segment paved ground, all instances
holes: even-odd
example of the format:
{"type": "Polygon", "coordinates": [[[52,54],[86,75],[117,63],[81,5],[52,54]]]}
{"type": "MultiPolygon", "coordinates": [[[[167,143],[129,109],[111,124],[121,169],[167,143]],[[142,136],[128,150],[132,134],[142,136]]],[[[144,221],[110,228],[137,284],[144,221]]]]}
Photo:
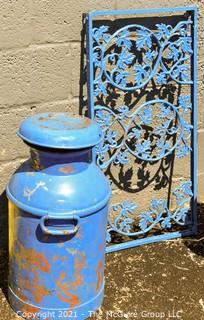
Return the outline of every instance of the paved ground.
{"type": "MultiPolygon", "coordinates": [[[[167,319],[172,320],[176,319],[185,320],[204,320],[204,240],[194,241],[186,239],[184,240],[178,240],[148,245],[107,255],[106,260],[106,290],[104,303],[101,309],[92,319],[110,319],[167,319]]],[[[3,253],[0,268],[1,272],[0,295],[0,302],[2,305],[0,315],[0,320],[12,320],[19,319],[12,311],[9,307],[6,297],[6,258],[3,253]]],[[[200,230],[200,238],[204,233],[202,227],[200,230]]]]}

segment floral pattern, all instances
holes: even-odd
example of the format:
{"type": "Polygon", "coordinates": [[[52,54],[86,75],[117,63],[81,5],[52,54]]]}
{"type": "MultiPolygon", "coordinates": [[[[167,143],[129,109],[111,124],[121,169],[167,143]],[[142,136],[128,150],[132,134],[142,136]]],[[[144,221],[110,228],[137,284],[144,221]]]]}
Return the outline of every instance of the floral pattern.
{"type": "Polygon", "coordinates": [[[178,207],[174,210],[170,210],[166,200],[157,198],[152,200],[149,207],[149,210],[137,213],[139,210],[139,205],[135,203],[132,203],[126,200],[123,204],[114,204],[111,209],[111,213],[109,216],[107,236],[107,241],[110,242],[112,238],[112,233],[116,232],[126,236],[138,236],[142,234],[146,233],[152,230],[156,226],[166,230],[170,229],[174,225],[186,226],[191,223],[189,213],[189,209],[186,205],[190,200],[193,194],[191,189],[192,185],[191,181],[185,181],[172,191],[172,196],[176,198],[176,202],[178,207]],[[137,216],[139,221],[136,232],[134,223],[135,221],[135,216],[137,216]],[[117,212],[116,218],[112,219],[113,212],[117,212]]]}
{"type": "MultiPolygon", "coordinates": [[[[104,170],[111,165],[123,167],[129,163],[129,157],[133,156],[141,161],[153,163],[161,160],[174,152],[176,158],[181,159],[189,155],[191,151],[191,141],[193,126],[190,119],[192,112],[191,95],[183,93],[179,94],[178,100],[174,103],[164,98],[148,99],[144,102],[137,104],[136,108],[130,108],[127,103],[111,107],[105,102],[112,87],[125,93],[133,93],[143,89],[151,82],[154,86],[167,87],[167,85],[173,83],[179,86],[189,86],[193,84],[191,71],[191,63],[193,52],[191,35],[193,23],[190,16],[184,21],[180,21],[174,26],[162,23],[156,24],[151,30],[139,24],[126,25],[112,33],[108,26],[101,26],[94,28],[92,34],[93,64],[93,86],[95,118],[100,125],[102,130],[103,138],[96,148],[97,162],[98,166],[104,170]]],[[[107,237],[107,241],[112,242],[112,233],[118,233],[125,236],[137,236],[148,233],[152,229],[160,227],[160,229],[167,230],[175,225],[184,226],[190,224],[189,203],[193,195],[191,181],[184,181],[171,192],[171,198],[174,199],[178,209],[172,210],[166,199],[156,198],[151,200],[147,211],[141,211],[139,203],[133,203],[127,200],[122,203],[113,204],[110,210],[107,237]]]]}

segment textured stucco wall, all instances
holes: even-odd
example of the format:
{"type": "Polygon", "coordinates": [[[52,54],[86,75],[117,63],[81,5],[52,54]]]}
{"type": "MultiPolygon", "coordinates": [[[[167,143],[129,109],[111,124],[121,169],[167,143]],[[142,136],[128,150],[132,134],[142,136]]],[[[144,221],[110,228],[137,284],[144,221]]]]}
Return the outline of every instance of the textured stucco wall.
{"type": "MultiPolygon", "coordinates": [[[[28,148],[14,135],[21,121],[30,114],[39,112],[71,110],[79,114],[79,101],[81,74],[81,60],[82,14],[89,11],[94,10],[124,9],[180,5],[198,4],[200,25],[199,32],[198,83],[199,130],[198,134],[199,152],[199,168],[198,172],[199,182],[199,200],[204,202],[204,169],[203,165],[204,153],[204,109],[203,104],[204,94],[204,24],[203,13],[204,5],[203,1],[177,0],[159,1],[127,0],[123,1],[115,0],[80,0],[76,1],[66,0],[9,0],[0,2],[0,130],[0,192],[3,194],[7,181],[14,170],[28,155],[28,148]]],[[[1,207],[4,207],[4,195],[1,195],[1,207]]]]}

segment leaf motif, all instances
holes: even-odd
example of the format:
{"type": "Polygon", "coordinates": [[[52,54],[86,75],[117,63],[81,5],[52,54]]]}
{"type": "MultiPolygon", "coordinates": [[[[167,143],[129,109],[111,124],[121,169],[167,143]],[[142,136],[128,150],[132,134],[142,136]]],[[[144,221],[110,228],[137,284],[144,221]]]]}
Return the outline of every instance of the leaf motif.
{"type": "Polygon", "coordinates": [[[185,157],[185,156],[189,155],[189,154],[191,150],[191,148],[189,146],[185,145],[179,145],[176,149],[176,157],[180,159],[185,157]]]}
{"type": "Polygon", "coordinates": [[[109,146],[103,142],[100,142],[100,143],[96,145],[95,150],[97,155],[99,155],[102,160],[103,158],[105,153],[109,150],[109,146]]]}
{"type": "Polygon", "coordinates": [[[159,139],[156,144],[156,145],[159,149],[160,150],[159,152],[159,156],[162,157],[163,157],[168,150],[170,150],[171,146],[168,142],[164,142],[163,140],[159,139]]]}
{"type": "Polygon", "coordinates": [[[129,233],[131,230],[131,225],[134,221],[135,220],[131,218],[127,218],[125,219],[119,224],[120,226],[119,230],[123,232],[129,233]]]}
{"type": "Polygon", "coordinates": [[[156,83],[160,85],[165,84],[167,84],[167,77],[165,72],[159,72],[156,77],[156,83]]]}
{"type": "Polygon", "coordinates": [[[139,222],[139,224],[138,224],[141,230],[144,231],[146,230],[148,225],[147,224],[147,220],[146,219],[142,217],[139,222]]]}
{"type": "Polygon", "coordinates": [[[139,139],[141,136],[141,130],[136,128],[133,128],[129,134],[128,135],[128,136],[131,140],[132,138],[139,139]]]}
{"type": "Polygon", "coordinates": [[[117,156],[115,160],[114,161],[115,164],[121,164],[123,165],[128,164],[128,151],[126,150],[122,151],[120,151],[117,156]]]}
{"type": "Polygon", "coordinates": [[[157,52],[153,50],[154,51],[147,51],[145,54],[145,58],[149,61],[151,62],[158,54],[157,52]]]}
{"type": "Polygon", "coordinates": [[[135,203],[132,203],[127,200],[125,200],[122,206],[124,210],[128,212],[129,213],[133,213],[138,207],[139,206],[135,203]]]}
{"type": "Polygon", "coordinates": [[[124,87],[126,86],[126,82],[127,76],[128,78],[130,74],[129,73],[129,72],[124,71],[119,73],[119,70],[118,73],[116,76],[116,83],[119,84],[120,84],[124,87]]]}
{"type": "Polygon", "coordinates": [[[105,138],[111,146],[111,147],[115,147],[117,144],[116,139],[115,141],[117,134],[115,131],[108,129],[110,130],[107,130],[105,138]]]}
{"type": "Polygon", "coordinates": [[[192,182],[190,181],[186,181],[188,182],[183,183],[181,187],[181,190],[187,195],[191,197],[192,195],[193,197],[192,188],[191,190],[192,184],[192,182]]]}
{"type": "Polygon", "coordinates": [[[169,106],[164,104],[165,103],[162,103],[160,109],[160,113],[157,114],[157,117],[160,118],[168,118],[172,113],[172,112],[169,106]]]}
{"type": "Polygon", "coordinates": [[[106,36],[104,40],[104,38],[104,33],[106,33],[108,31],[109,27],[107,26],[101,25],[103,26],[101,26],[98,28],[94,28],[93,31],[93,35],[96,41],[99,42],[100,42],[101,38],[102,37],[103,37],[104,41],[106,38],[106,36]]]}
{"type": "Polygon", "coordinates": [[[97,96],[101,94],[105,96],[107,93],[106,84],[102,82],[100,82],[95,86],[94,95],[97,96]]]}
{"type": "Polygon", "coordinates": [[[150,34],[147,30],[141,29],[140,28],[137,32],[139,36],[137,40],[136,41],[136,46],[138,50],[140,50],[146,46],[146,47],[150,48],[152,47],[151,32],[150,34]]]}
{"type": "Polygon", "coordinates": [[[123,30],[122,34],[117,38],[116,43],[116,44],[118,47],[122,47],[123,46],[129,50],[131,49],[132,44],[131,42],[127,37],[129,34],[128,30],[123,30]]]}
{"type": "Polygon", "coordinates": [[[112,115],[108,113],[103,112],[102,110],[98,110],[96,113],[97,122],[101,125],[109,127],[112,123],[112,115]]]}
{"type": "Polygon", "coordinates": [[[177,45],[181,47],[182,51],[186,54],[191,54],[193,53],[192,46],[192,38],[188,36],[182,36],[184,37],[180,37],[176,42],[177,45]]]}
{"type": "Polygon", "coordinates": [[[162,221],[161,226],[163,229],[170,229],[172,225],[171,224],[170,218],[168,217],[167,217],[162,221]]]}
{"type": "Polygon", "coordinates": [[[169,59],[173,59],[174,62],[178,61],[179,57],[179,52],[177,48],[175,47],[177,46],[171,45],[169,49],[171,50],[168,52],[167,58],[169,59]]]}
{"type": "Polygon", "coordinates": [[[119,58],[117,64],[118,68],[123,69],[121,70],[125,70],[128,65],[130,65],[135,58],[135,56],[126,52],[127,51],[123,51],[119,56],[119,58]]]}
{"type": "Polygon", "coordinates": [[[94,63],[96,67],[101,67],[102,62],[101,62],[99,53],[98,52],[94,52],[93,57],[93,63],[94,63]]]}
{"type": "Polygon", "coordinates": [[[161,203],[161,200],[156,199],[152,199],[151,203],[151,207],[152,209],[156,209],[160,207],[161,203]]]}
{"type": "Polygon", "coordinates": [[[188,95],[180,95],[178,101],[179,101],[179,105],[182,109],[183,107],[184,112],[188,111],[188,110],[192,109],[192,105],[190,101],[190,96],[188,95]]]}
{"type": "Polygon", "coordinates": [[[193,125],[192,125],[184,120],[183,118],[181,121],[181,126],[182,126],[184,131],[189,134],[191,134],[191,130],[193,129],[193,125]]]}
{"type": "Polygon", "coordinates": [[[175,217],[177,221],[182,221],[180,222],[186,223],[187,221],[188,213],[188,209],[186,208],[180,208],[177,213],[175,217]]]}
{"type": "Polygon", "coordinates": [[[140,117],[142,121],[145,125],[147,125],[151,124],[152,120],[153,112],[152,108],[150,106],[146,106],[143,111],[143,112],[139,114],[140,117]]]}
{"type": "Polygon", "coordinates": [[[129,110],[130,109],[126,106],[124,105],[119,107],[118,106],[117,110],[119,113],[118,118],[122,120],[123,119],[128,116],[129,110]]]}
{"type": "Polygon", "coordinates": [[[169,37],[171,34],[172,26],[164,24],[165,23],[159,23],[161,24],[156,24],[156,26],[158,30],[157,36],[160,41],[163,37],[163,39],[169,38],[169,37]]]}
{"type": "Polygon", "coordinates": [[[139,85],[143,83],[144,80],[147,75],[147,71],[145,69],[142,65],[135,65],[137,66],[133,66],[135,67],[133,68],[135,72],[135,80],[139,85]]]}
{"type": "Polygon", "coordinates": [[[191,187],[192,187],[192,183],[191,181],[187,181],[183,183],[173,191],[173,193],[176,197],[176,201],[178,206],[182,206],[184,203],[189,201],[189,197],[190,199],[193,195],[191,187]]]}
{"type": "Polygon", "coordinates": [[[189,69],[189,65],[185,64],[180,64],[182,65],[178,65],[173,71],[173,76],[176,78],[181,77],[181,80],[185,82],[188,80],[188,75],[187,73],[189,69]]]}
{"type": "Polygon", "coordinates": [[[145,140],[144,142],[137,144],[136,145],[136,152],[137,150],[138,154],[140,154],[143,156],[141,157],[148,156],[150,152],[150,150],[151,142],[149,140],[145,140]]]}

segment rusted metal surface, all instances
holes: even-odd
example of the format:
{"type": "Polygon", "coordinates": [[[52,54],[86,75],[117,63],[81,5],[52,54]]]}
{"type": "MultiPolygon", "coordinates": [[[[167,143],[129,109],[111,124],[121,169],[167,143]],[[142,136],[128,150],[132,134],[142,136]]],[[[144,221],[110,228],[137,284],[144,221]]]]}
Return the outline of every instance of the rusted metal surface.
{"type": "MultiPolygon", "coordinates": [[[[90,163],[89,152],[79,151],[75,153],[72,151],[58,152],[32,146],[31,160],[25,162],[13,176],[7,188],[7,194],[9,199],[10,241],[9,299],[12,308],[19,314],[28,319],[86,319],[89,315],[89,311],[96,310],[101,304],[103,297],[104,285],[103,281],[107,215],[108,209],[107,205],[110,194],[110,188],[103,175],[94,163],[90,163]],[[96,188],[100,184],[100,189],[96,188]]],[[[89,121],[83,119],[82,122],[85,127],[89,121]]],[[[54,120],[49,114],[46,119],[54,120]]]]}
{"type": "MultiPolygon", "coordinates": [[[[83,237],[63,238],[59,237],[54,239],[50,236],[45,240],[44,236],[41,232],[35,237],[37,231],[39,227],[39,218],[33,217],[32,215],[24,216],[23,211],[19,210],[18,219],[18,223],[17,238],[13,238],[13,245],[14,249],[10,261],[10,302],[14,310],[19,310],[23,313],[27,313],[44,314],[49,307],[51,313],[56,308],[63,310],[69,311],[76,307],[77,314],[81,314],[81,304],[88,311],[89,307],[95,309],[100,305],[102,298],[104,271],[105,237],[105,231],[99,235],[98,230],[102,223],[104,224],[106,219],[106,209],[103,208],[99,218],[97,214],[95,214],[84,218],[83,224],[81,224],[81,230],[83,237]],[[95,305],[89,306],[89,302],[95,297],[95,305]],[[96,229],[92,230],[93,225],[98,226],[96,229]],[[14,300],[14,294],[19,298],[14,300]],[[102,247],[102,238],[104,245],[102,247]]],[[[79,317],[75,319],[84,319],[79,317]]],[[[35,319],[34,317],[28,319],[35,319]]]]}
{"type": "Polygon", "coordinates": [[[49,113],[42,116],[41,115],[38,119],[39,122],[43,123],[47,123],[47,125],[43,124],[41,124],[42,129],[43,128],[46,128],[54,130],[59,130],[58,126],[52,126],[53,123],[58,123],[62,124],[65,130],[80,129],[85,128],[91,125],[91,119],[82,116],[72,115],[71,120],[69,115],[65,113],[49,113]],[[74,119],[75,121],[72,120],[74,119]],[[50,124],[51,122],[51,126],[50,124]]]}
{"type": "Polygon", "coordinates": [[[61,168],[60,166],[59,171],[65,174],[68,174],[76,172],[75,171],[74,167],[71,165],[67,165],[62,167],[61,168]]]}

